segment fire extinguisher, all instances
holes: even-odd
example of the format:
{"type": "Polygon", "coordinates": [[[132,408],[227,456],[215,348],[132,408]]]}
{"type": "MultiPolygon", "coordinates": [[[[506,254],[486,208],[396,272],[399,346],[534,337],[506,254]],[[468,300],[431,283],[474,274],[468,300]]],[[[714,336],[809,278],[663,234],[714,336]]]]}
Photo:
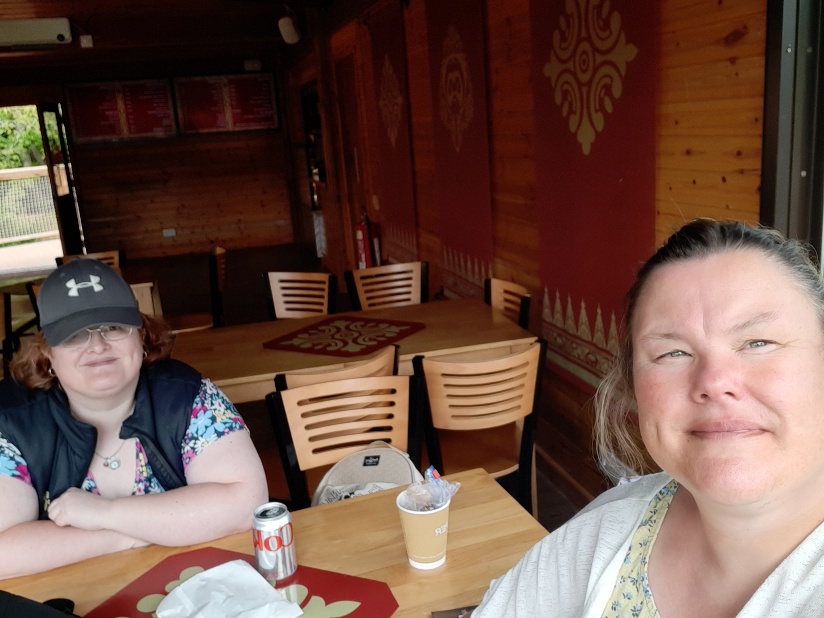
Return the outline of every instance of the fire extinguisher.
{"type": "Polygon", "coordinates": [[[356,248],[358,263],[358,268],[368,268],[377,265],[373,251],[373,236],[370,221],[365,211],[362,215],[361,222],[355,225],[356,248]]]}

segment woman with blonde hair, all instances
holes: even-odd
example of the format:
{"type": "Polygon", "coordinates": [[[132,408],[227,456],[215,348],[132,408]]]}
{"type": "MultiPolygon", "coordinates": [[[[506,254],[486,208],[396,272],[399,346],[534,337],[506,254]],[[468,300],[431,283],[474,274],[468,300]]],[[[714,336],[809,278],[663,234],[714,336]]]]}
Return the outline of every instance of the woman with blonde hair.
{"type": "Polygon", "coordinates": [[[824,330],[824,282],[806,247],[771,230],[742,223],[700,219],[684,225],[641,267],[627,298],[621,352],[596,396],[597,442],[602,455],[614,455],[639,470],[648,455],[662,471],[606,491],[565,525],[534,546],[514,568],[493,583],[473,617],[537,616],[602,618],[759,617],[819,617],[824,615],[824,330]]]}

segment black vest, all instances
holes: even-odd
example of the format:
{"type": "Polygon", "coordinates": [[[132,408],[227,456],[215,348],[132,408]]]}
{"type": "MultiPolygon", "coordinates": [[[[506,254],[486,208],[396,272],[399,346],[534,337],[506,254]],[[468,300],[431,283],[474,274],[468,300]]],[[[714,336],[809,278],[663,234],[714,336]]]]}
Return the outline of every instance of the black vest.
{"type": "MultiPolygon", "coordinates": [[[[0,432],[19,449],[27,464],[40,506],[40,519],[48,519],[46,509],[49,499],[54,499],[71,487],[80,487],[85,479],[93,457],[98,434],[95,428],[74,418],[70,413],[67,397],[61,389],[30,390],[8,379],[0,383],[0,432]]],[[[119,436],[124,439],[135,437],[140,440],[152,469],[162,487],[168,491],[186,484],[181,453],[181,444],[191,419],[192,405],[201,385],[201,376],[196,370],[178,361],[167,359],[142,369],[135,395],[135,411],[122,424],[119,436]]]]}

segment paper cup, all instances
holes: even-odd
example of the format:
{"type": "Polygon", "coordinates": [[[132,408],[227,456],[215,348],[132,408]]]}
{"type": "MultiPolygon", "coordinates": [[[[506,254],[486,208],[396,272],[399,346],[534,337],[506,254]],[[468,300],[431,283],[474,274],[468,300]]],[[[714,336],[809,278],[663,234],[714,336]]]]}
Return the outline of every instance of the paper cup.
{"type": "Polygon", "coordinates": [[[435,510],[427,511],[413,511],[405,508],[399,503],[402,492],[395,498],[399,513],[409,562],[412,567],[420,569],[434,569],[444,564],[447,545],[448,522],[449,506],[451,500],[435,510]]]}

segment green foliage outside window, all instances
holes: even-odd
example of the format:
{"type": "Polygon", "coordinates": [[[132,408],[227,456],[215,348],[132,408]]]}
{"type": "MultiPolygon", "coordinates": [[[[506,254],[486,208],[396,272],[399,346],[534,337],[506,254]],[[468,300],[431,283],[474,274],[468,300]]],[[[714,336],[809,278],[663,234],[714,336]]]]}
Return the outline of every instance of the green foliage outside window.
{"type": "MultiPolygon", "coordinates": [[[[18,107],[0,107],[0,169],[9,169],[41,165],[45,165],[45,159],[37,114],[36,106],[20,106],[18,107]]],[[[56,126],[47,127],[50,143],[57,143],[58,138],[56,126]]]]}

